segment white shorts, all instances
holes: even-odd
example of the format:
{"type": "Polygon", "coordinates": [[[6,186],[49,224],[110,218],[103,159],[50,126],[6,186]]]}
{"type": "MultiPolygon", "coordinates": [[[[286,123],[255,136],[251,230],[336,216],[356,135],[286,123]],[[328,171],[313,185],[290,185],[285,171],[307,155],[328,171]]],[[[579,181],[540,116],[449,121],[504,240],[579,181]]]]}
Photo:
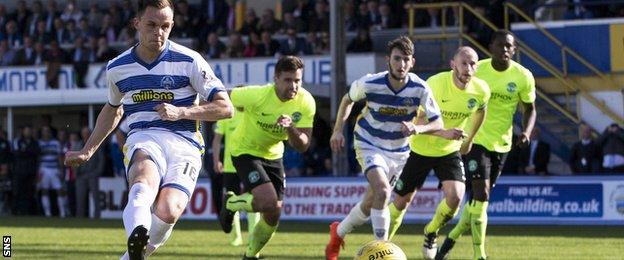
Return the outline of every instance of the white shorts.
{"type": "Polygon", "coordinates": [[[375,167],[379,167],[385,172],[391,186],[393,187],[400,176],[409,156],[409,151],[405,152],[394,152],[386,151],[362,141],[354,140],[354,146],[356,154],[356,158],[360,164],[361,167],[364,174],[370,169],[375,167]]]}
{"type": "Polygon", "coordinates": [[[41,174],[40,178],[41,178],[38,184],[38,188],[41,189],[47,189],[60,190],[62,187],[61,180],[59,174],[59,169],[57,168],[48,168],[40,167],[39,172],[41,174]]]}
{"type": "Polygon", "coordinates": [[[194,190],[199,173],[202,166],[201,159],[202,155],[200,150],[188,141],[176,134],[171,132],[156,130],[145,130],[130,134],[128,137],[124,146],[124,150],[126,171],[126,176],[128,176],[132,156],[138,148],[148,154],[157,166],[160,177],[160,189],[166,187],[170,187],[178,189],[186,193],[190,198],[194,190]]]}

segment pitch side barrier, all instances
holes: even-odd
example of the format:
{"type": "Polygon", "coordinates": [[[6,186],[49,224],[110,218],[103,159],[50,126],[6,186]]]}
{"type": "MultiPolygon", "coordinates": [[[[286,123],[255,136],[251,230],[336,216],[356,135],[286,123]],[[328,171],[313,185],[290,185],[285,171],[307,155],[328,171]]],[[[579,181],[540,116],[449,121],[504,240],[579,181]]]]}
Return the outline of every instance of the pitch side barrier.
{"type": "MultiPolygon", "coordinates": [[[[596,177],[588,176],[526,177],[504,176],[492,191],[488,212],[489,222],[495,224],[541,225],[624,225],[624,176],[606,176],[596,177]]],[[[365,193],[367,184],[363,178],[353,177],[349,178],[288,178],[282,216],[282,220],[316,221],[326,222],[343,219],[365,193]]],[[[438,183],[434,176],[430,178],[416,195],[405,216],[404,223],[425,223],[430,219],[444,194],[437,188],[438,183]]],[[[101,178],[99,202],[103,218],[121,218],[126,192],[123,178],[101,178]]],[[[211,202],[210,184],[208,179],[200,179],[189,204],[182,218],[212,220],[216,219],[215,209],[211,202]]]]}

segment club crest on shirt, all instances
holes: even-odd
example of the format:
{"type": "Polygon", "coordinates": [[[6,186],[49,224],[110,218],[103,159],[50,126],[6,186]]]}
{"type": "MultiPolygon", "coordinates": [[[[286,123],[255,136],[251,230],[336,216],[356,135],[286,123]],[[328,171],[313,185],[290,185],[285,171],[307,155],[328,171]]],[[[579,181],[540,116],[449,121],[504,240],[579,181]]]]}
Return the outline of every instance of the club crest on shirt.
{"type": "Polygon", "coordinates": [[[477,102],[478,101],[474,98],[470,98],[468,101],[468,109],[471,109],[475,107],[477,102]]]}
{"type": "Polygon", "coordinates": [[[507,84],[507,91],[510,93],[512,93],[516,91],[517,87],[517,85],[513,82],[511,82],[507,84]]]}
{"type": "Polygon", "coordinates": [[[163,87],[165,89],[169,89],[173,88],[175,83],[172,77],[170,76],[164,76],[161,81],[161,87],[163,87]]]}
{"type": "Polygon", "coordinates": [[[296,123],[300,121],[302,116],[303,115],[299,112],[294,112],[292,115],[292,121],[296,123]]]}
{"type": "Polygon", "coordinates": [[[249,173],[248,178],[250,183],[254,183],[258,182],[260,178],[259,173],[258,171],[253,171],[249,173]]]}

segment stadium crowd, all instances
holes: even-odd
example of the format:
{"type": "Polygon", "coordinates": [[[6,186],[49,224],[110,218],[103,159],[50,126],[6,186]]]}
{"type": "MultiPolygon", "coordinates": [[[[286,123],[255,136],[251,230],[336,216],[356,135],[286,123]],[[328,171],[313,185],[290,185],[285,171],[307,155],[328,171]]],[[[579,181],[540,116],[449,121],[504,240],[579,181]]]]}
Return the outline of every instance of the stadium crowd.
{"type": "MultiPolygon", "coordinates": [[[[85,88],[84,77],[89,64],[106,62],[137,42],[137,34],[133,26],[134,8],[131,0],[112,1],[104,5],[94,4],[82,11],[74,0],[69,0],[61,7],[54,0],[26,2],[18,1],[15,10],[9,10],[0,2],[0,67],[13,66],[47,66],[46,80],[49,88],[58,88],[58,73],[62,64],[72,64],[76,73],[76,86],[85,88]]],[[[276,57],[282,55],[312,55],[329,53],[329,3],[324,0],[282,0],[280,13],[276,14],[273,8],[262,10],[259,16],[254,8],[246,10],[241,24],[237,24],[236,1],[216,0],[201,0],[199,5],[191,5],[184,0],[176,2],[175,26],[171,37],[190,39],[196,49],[209,59],[253,57],[276,57]]],[[[52,135],[60,143],[59,159],[65,151],[80,149],[90,133],[88,128],[82,128],[79,133],[54,129],[50,116],[43,116],[45,122],[36,128],[22,125],[15,140],[7,140],[6,132],[0,129],[0,214],[10,212],[14,214],[41,214],[39,183],[40,137],[43,129],[49,129],[52,135]]],[[[371,31],[407,28],[407,13],[402,5],[405,1],[391,0],[353,0],[346,3],[346,30],[357,35],[348,43],[348,52],[372,52],[371,31]]],[[[124,169],[120,143],[115,136],[111,136],[105,147],[100,149],[99,161],[73,169],[59,165],[59,171],[66,185],[56,193],[67,193],[67,215],[87,216],[86,205],[90,188],[97,191],[97,185],[92,181],[100,176],[123,176],[124,169]]],[[[611,125],[595,139],[590,128],[582,124],[580,128],[581,138],[573,147],[569,164],[574,173],[624,172],[624,129],[617,125],[611,125]]],[[[545,0],[538,1],[513,1],[540,21],[564,19],[584,19],[602,17],[624,16],[624,3],[600,6],[584,5],[587,1],[571,0],[567,1],[545,0]]],[[[328,147],[329,125],[325,123],[314,129],[314,139],[309,150],[304,155],[287,148],[283,158],[288,176],[333,176],[331,153],[328,147]]],[[[547,143],[540,145],[536,143],[524,150],[517,150],[510,155],[505,172],[525,174],[548,174],[547,165],[550,151],[547,143]]],[[[446,24],[456,24],[455,9],[442,10],[434,8],[417,12],[415,23],[417,27],[441,27],[441,12],[448,12],[446,24]]],[[[502,23],[502,1],[473,1],[477,10],[498,23],[502,23]]],[[[359,173],[358,165],[351,154],[351,175],[359,173]]],[[[466,23],[474,33],[482,32],[478,24],[466,23]]],[[[479,39],[487,41],[488,35],[477,35],[479,39]]],[[[539,133],[535,133],[535,140],[539,140],[539,133]]]]}

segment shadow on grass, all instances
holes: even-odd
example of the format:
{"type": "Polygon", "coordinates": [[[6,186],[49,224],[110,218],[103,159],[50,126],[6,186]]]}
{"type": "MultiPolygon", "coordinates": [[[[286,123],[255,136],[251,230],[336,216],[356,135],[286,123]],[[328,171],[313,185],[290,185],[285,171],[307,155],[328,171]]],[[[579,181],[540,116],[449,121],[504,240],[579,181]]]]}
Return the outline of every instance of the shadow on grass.
{"type": "MultiPolygon", "coordinates": [[[[624,226],[534,226],[520,225],[516,226],[510,225],[490,225],[488,228],[488,236],[534,236],[538,237],[549,236],[574,237],[601,238],[624,238],[624,226]]],[[[61,218],[27,217],[0,217],[0,227],[16,227],[31,228],[36,227],[61,228],[118,229],[123,229],[123,225],[121,219],[109,219],[61,218]]],[[[329,229],[328,223],[318,222],[285,221],[280,223],[278,232],[318,233],[328,233],[329,229]]],[[[215,231],[220,232],[221,228],[216,220],[181,220],[176,225],[175,230],[210,231],[215,231]]],[[[423,229],[422,223],[415,225],[403,225],[399,231],[400,234],[421,234],[423,229]]],[[[357,228],[353,233],[371,233],[370,224],[366,224],[357,228]]],[[[447,234],[454,225],[450,225],[443,229],[439,234],[447,234]]],[[[246,229],[245,221],[241,221],[244,229],[246,229]]]]}

